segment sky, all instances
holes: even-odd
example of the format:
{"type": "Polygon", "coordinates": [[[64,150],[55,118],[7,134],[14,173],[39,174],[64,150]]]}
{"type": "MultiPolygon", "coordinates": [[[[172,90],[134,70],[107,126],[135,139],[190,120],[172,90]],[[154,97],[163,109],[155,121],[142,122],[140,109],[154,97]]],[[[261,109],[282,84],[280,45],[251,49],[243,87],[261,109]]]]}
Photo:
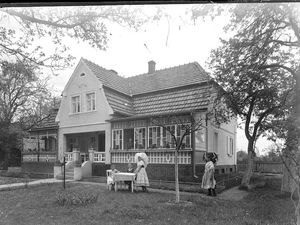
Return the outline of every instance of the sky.
{"type": "MultiPolygon", "coordinates": [[[[49,83],[55,95],[60,95],[64,88],[81,57],[85,58],[107,69],[112,69],[118,72],[119,75],[126,77],[146,73],[148,68],[148,61],[153,60],[156,62],[156,69],[161,69],[197,61],[204,69],[208,71],[208,66],[207,61],[210,55],[210,51],[220,45],[220,38],[225,38],[229,36],[224,33],[223,28],[229,20],[229,15],[217,17],[213,21],[209,18],[204,21],[199,19],[194,23],[186,14],[186,9],[192,5],[161,5],[170,15],[169,21],[165,18],[158,22],[154,22],[146,25],[137,31],[114,24],[109,24],[108,31],[110,38],[107,51],[101,51],[91,47],[86,43],[80,43],[71,39],[64,39],[71,47],[70,53],[75,57],[74,66],[60,72],[58,76],[51,76],[49,83]]],[[[246,151],[247,147],[247,140],[242,129],[238,129],[237,136],[237,149],[246,151]]],[[[257,148],[262,149],[271,144],[264,140],[257,141],[257,148]]],[[[156,6],[151,6],[141,5],[146,13],[151,13],[156,6]]],[[[41,40],[41,42],[47,43],[47,40],[41,40]]],[[[43,45],[47,48],[47,44],[43,45]]],[[[49,50],[52,47],[48,46],[49,50]]]]}

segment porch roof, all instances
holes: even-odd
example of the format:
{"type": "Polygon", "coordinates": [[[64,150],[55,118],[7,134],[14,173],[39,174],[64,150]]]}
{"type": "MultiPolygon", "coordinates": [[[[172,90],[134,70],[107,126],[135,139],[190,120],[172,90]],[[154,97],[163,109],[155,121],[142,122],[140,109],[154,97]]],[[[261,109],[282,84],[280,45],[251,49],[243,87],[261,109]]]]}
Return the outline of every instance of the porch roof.
{"type": "Polygon", "coordinates": [[[126,117],[118,118],[113,118],[109,120],[106,121],[110,122],[114,122],[125,121],[131,120],[144,119],[153,117],[157,117],[171,115],[171,116],[176,115],[191,115],[191,113],[200,112],[206,111],[208,109],[206,108],[201,108],[203,109],[198,109],[192,112],[193,111],[188,110],[176,111],[172,111],[153,114],[151,114],[135,115],[126,117]]]}
{"type": "Polygon", "coordinates": [[[55,122],[55,119],[58,112],[58,109],[52,109],[49,114],[48,116],[47,116],[41,121],[36,125],[30,129],[30,131],[45,130],[58,129],[58,127],[59,127],[57,122],[55,122]]]}

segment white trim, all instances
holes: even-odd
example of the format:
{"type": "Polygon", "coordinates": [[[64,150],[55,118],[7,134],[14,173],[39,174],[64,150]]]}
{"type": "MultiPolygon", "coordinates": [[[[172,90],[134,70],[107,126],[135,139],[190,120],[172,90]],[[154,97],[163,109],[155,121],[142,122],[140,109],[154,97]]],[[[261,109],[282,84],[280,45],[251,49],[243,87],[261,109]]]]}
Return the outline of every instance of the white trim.
{"type": "Polygon", "coordinates": [[[79,114],[82,112],[82,100],[81,93],[76,93],[69,96],[71,97],[69,99],[70,103],[70,113],[69,113],[70,115],[79,114]],[[73,112],[73,105],[72,98],[76,98],[74,97],[79,97],[79,103],[80,111],[78,112],[73,112]]]}
{"type": "Polygon", "coordinates": [[[120,149],[116,149],[119,150],[124,150],[124,129],[112,129],[111,132],[111,138],[112,136],[111,141],[111,148],[114,149],[114,147],[113,143],[114,139],[113,132],[116,131],[121,131],[122,137],[122,148],[120,149]]]}
{"type": "Polygon", "coordinates": [[[149,129],[152,128],[160,128],[160,144],[161,148],[163,144],[162,137],[163,139],[162,131],[163,133],[163,128],[160,126],[148,126],[148,133],[147,138],[148,136],[147,146],[151,146],[149,144],[150,139],[149,136],[150,132],[149,129]]]}
{"type": "MultiPolygon", "coordinates": [[[[189,135],[190,142],[189,140],[190,144],[189,142],[189,148],[192,148],[191,143],[191,138],[192,140],[191,133],[187,134],[189,135]]],[[[178,125],[177,123],[176,126],[175,132],[176,142],[177,140],[177,125],[178,125]]],[[[191,128],[191,124],[192,123],[186,123],[182,125],[189,125],[190,125],[191,128]]],[[[179,124],[180,125],[181,125],[183,124],[179,124]]],[[[186,140],[186,135],[185,138],[186,140]]]]}
{"type": "Polygon", "coordinates": [[[84,100],[85,104],[85,111],[83,112],[92,112],[97,111],[96,96],[96,91],[92,90],[90,91],[88,91],[84,92],[85,96],[84,94],[85,98],[84,100]],[[87,110],[87,95],[88,95],[90,94],[94,94],[95,107],[94,111],[93,109],[89,110],[87,110]]]}
{"type": "Polygon", "coordinates": [[[147,127],[134,127],[134,144],[133,142],[134,146],[134,150],[140,150],[135,148],[136,147],[135,144],[135,130],[138,129],[145,129],[145,144],[144,149],[147,149],[148,147],[147,139],[147,135],[149,135],[149,132],[147,132],[147,127]]]}
{"type": "Polygon", "coordinates": [[[98,123],[83,124],[76,125],[64,126],[59,126],[59,128],[66,128],[77,127],[88,126],[97,125],[106,124],[110,124],[107,122],[100,122],[98,123]]]}

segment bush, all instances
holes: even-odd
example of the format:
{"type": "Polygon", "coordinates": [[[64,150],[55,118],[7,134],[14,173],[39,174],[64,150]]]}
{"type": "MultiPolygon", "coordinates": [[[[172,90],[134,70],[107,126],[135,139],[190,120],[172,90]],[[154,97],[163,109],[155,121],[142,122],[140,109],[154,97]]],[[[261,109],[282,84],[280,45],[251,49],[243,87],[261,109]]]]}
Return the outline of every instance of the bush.
{"type": "Polygon", "coordinates": [[[81,205],[85,205],[97,202],[98,196],[98,192],[97,194],[84,191],[77,192],[68,190],[65,190],[58,192],[56,196],[57,203],[62,206],[81,205]]]}

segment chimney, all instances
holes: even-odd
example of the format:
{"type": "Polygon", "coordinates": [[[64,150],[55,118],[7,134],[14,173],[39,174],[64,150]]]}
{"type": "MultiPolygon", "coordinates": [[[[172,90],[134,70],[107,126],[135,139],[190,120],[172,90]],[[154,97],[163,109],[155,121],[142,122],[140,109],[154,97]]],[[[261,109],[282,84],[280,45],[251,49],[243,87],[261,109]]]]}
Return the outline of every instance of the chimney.
{"type": "Polygon", "coordinates": [[[150,73],[154,73],[155,71],[155,65],[156,65],[155,61],[152,60],[148,62],[148,71],[149,75],[150,73]]]}

